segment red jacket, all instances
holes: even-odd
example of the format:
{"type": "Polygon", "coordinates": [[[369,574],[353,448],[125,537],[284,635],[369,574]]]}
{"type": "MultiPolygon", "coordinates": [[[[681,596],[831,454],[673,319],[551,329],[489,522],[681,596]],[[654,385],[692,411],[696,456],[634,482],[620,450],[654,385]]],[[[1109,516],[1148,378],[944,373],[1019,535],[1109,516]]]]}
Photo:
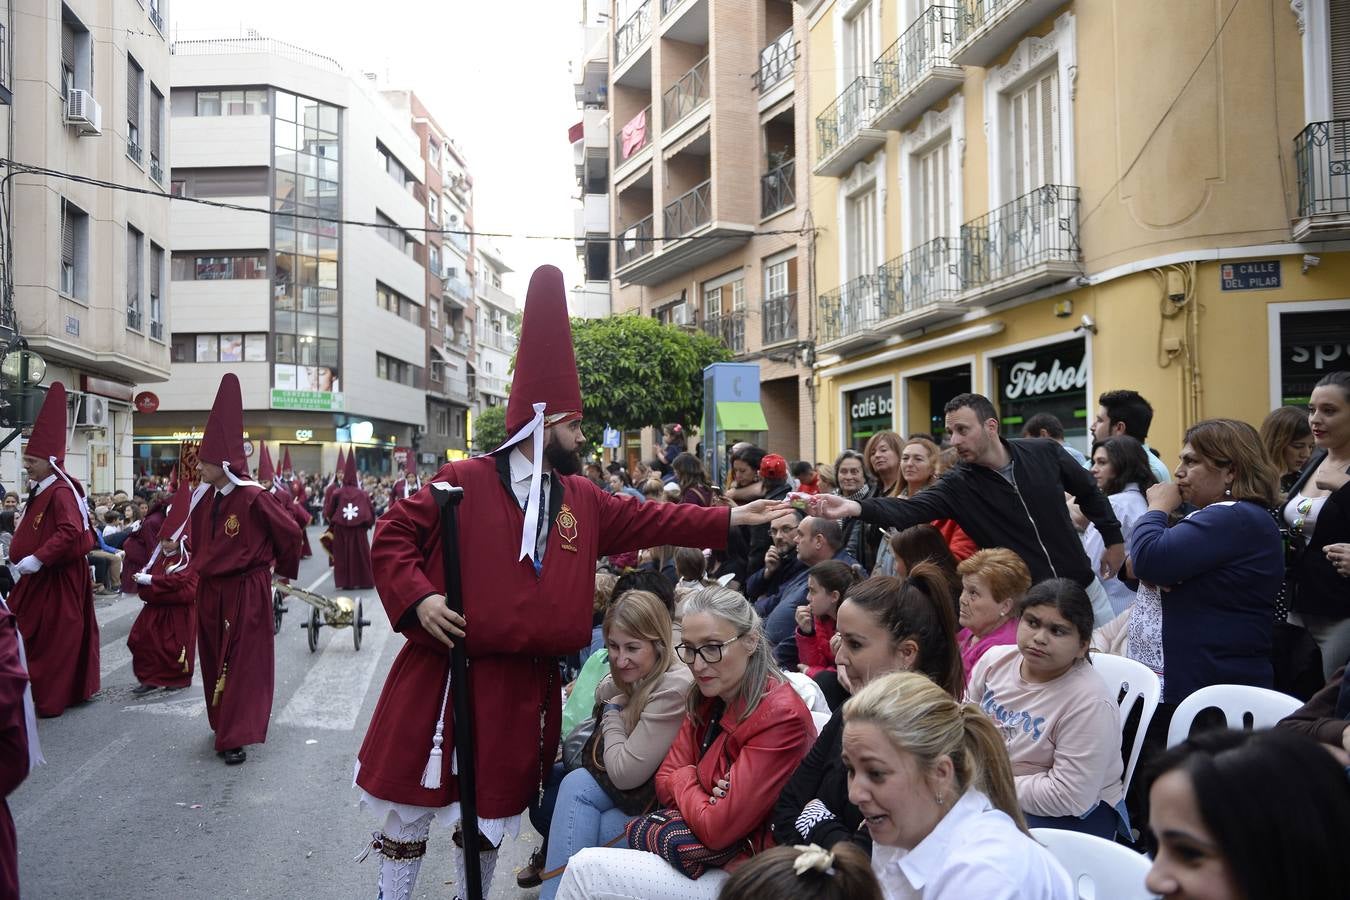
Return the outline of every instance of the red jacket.
{"type": "MultiPolygon", "coordinates": [[[[810,749],[817,735],[810,713],[790,683],[773,681],[755,710],[742,721],[736,721],[743,705],[739,700],[727,708],[721,719],[722,730],[700,759],[700,746],[708,728],[707,719],[714,701],[706,699],[700,711],[706,723],[697,726],[688,716],[654,779],[659,803],[679,810],[701,842],[718,850],[748,839],[754,853],[773,845],[767,819],[780,792],[810,749]],[[710,803],[711,792],[719,780],[730,778],[728,794],[716,804],[710,803]]],[[[751,855],[744,851],[724,868],[732,870],[751,855]]]]}
{"type": "Polygon", "coordinates": [[[978,548],[974,542],[960,527],[954,519],[944,519],[942,520],[934,520],[931,524],[939,530],[956,560],[959,562],[971,556],[978,548]]]}
{"type": "Polygon", "coordinates": [[[830,645],[831,640],[836,631],[836,624],[834,620],[814,617],[814,633],[805,635],[799,628],[795,633],[799,661],[808,667],[806,673],[812,677],[825,670],[835,671],[834,653],[830,645]]]}

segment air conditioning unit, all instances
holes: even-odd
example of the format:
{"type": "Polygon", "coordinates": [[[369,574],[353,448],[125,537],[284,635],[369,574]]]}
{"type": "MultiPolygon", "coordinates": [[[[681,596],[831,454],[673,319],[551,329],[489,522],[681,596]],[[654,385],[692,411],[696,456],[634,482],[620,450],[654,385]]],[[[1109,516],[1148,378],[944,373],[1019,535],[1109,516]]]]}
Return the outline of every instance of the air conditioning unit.
{"type": "Polygon", "coordinates": [[[672,324],[684,327],[693,325],[693,314],[690,304],[686,302],[682,302],[672,307],[671,312],[671,320],[672,324]]]}
{"type": "Polygon", "coordinates": [[[78,427],[97,428],[107,427],[109,419],[109,411],[107,399],[101,397],[86,395],[80,404],[76,423],[78,427]]]}
{"type": "Polygon", "coordinates": [[[66,103],[65,124],[75,126],[81,135],[101,135],[101,108],[90,92],[85,90],[71,88],[66,103]]]}

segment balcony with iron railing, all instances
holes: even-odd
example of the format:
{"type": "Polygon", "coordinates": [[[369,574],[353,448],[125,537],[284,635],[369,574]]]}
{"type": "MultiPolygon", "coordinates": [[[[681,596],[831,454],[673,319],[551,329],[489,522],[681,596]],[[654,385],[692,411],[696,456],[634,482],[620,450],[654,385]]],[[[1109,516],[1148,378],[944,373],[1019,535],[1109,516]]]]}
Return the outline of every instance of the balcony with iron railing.
{"type": "Polygon", "coordinates": [[[507,332],[486,328],[479,333],[479,341],[480,345],[492,348],[505,353],[514,353],[516,346],[516,342],[514,336],[507,332]]]}
{"type": "Polygon", "coordinates": [[[761,314],[762,324],[762,344],[766,346],[797,340],[798,336],[797,325],[797,296],[795,293],[772,297],[763,301],[761,314]]]}
{"type": "Polygon", "coordinates": [[[843,175],[856,163],[886,145],[886,132],[876,128],[873,121],[880,89],[879,79],[868,76],[859,76],[816,118],[817,161],[813,171],[817,176],[836,177],[843,175]]]}
{"type": "Polygon", "coordinates": [[[148,16],[151,23],[162,36],[165,34],[165,23],[162,12],[159,8],[159,4],[156,0],[152,0],[148,9],[148,16]]]}
{"type": "Polygon", "coordinates": [[[704,332],[718,339],[735,354],[743,354],[746,349],[746,314],[743,309],[731,312],[711,314],[705,316],[702,326],[704,332]]]}
{"type": "Polygon", "coordinates": [[[901,331],[922,326],[960,314],[962,294],[960,241],[954,238],[940,237],[929,241],[886,263],[880,268],[881,288],[887,300],[886,306],[892,312],[893,322],[883,324],[883,330],[892,324],[901,331]]]}
{"type": "Polygon", "coordinates": [[[875,62],[876,74],[880,81],[875,127],[887,129],[900,129],[922,113],[943,96],[959,86],[964,80],[964,69],[951,63],[949,55],[955,32],[957,11],[954,7],[933,5],[927,8],[875,62]]]}
{"type": "Polygon", "coordinates": [[[471,351],[467,330],[456,331],[452,325],[446,324],[444,328],[444,345],[446,349],[460,355],[466,356],[471,351]]]}
{"type": "Polygon", "coordinates": [[[149,174],[151,179],[162,186],[164,183],[164,171],[159,156],[153,152],[150,157],[149,166],[149,174]]]}
{"type": "Polygon", "coordinates": [[[444,294],[453,301],[460,308],[464,308],[471,304],[473,299],[473,286],[469,281],[456,274],[442,276],[442,286],[444,294]]]}
{"type": "Polygon", "coordinates": [[[621,169],[632,160],[647,155],[642,152],[651,146],[654,130],[650,105],[632,118],[618,130],[615,140],[615,169],[621,169]]]}
{"type": "Polygon", "coordinates": [[[763,95],[793,75],[795,62],[800,53],[800,43],[796,41],[793,29],[789,28],[781,34],[771,43],[760,51],[758,71],[751,77],[755,89],[763,95]]]}
{"type": "Polygon", "coordinates": [[[151,320],[149,328],[149,334],[152,339],[159,341],[163,341],[164,337],[164,326],[163,322],[151,320]]]}
{"type": "Polygon", "coordinates": [[[621,231],[616,248],[616,268],[621,269],[630,264],[653,255],[654,248],[654,216],[648,216],[634,225],[621,231]]]}
{"type": "Polygon", "coordinates": [[[651,18],[652,6],[651,0],[646,0],[637,9],[615,32],[615,45],[614,66],[619,66],[624,62],[650,37],[652,24],[651,18]]]}
{"type": "Polygon", "coordinates": [[[883,291],[880,274],[872,273],[859,276],[820,296],[817,303],[818,330],[820,349],[833,351],[863,346],[881,341],[884,337],[877,329],[878,324],[892,316],[888,300],[883,291]]]}
{"type": "Polygon", "coordinates": [[[465,376],[452,373],[447,369],[443,375],[444,393],[452,398],[467,402],[472,399],[472,391],[469,378],[465,376]]]}
{"type": "Polygon", "coordinates": [[[142,164],[142,149],[136,138],[132,136],[128,136],[127,141],[126,153],[127,157],[137,164],[138,166],[142,164]]]}
{"type": "Polygon", "coordinates": [[[138,300],[133,300],[128,303],[126,314],[126,327],[137,332],[142,330],[143,319],[138,300]]]}
{"type": "Polygon", "coordinates": [[[665,134],[669,135],[674,127],[697,110],[705,106],[709,99],[708,68],[710,59],[706,56],[679,78],[673,86],[665,91],[662,98],[663,127],[665,134]]]}
{"type": "Polygon", "coordinates": [[[795,160],[790,159],[761,176],[761,218],[768,218],[794,206],[796,201],[795,190],[795,160]]]}
{"type": "Polygon", "coordinates": [[[960,0],[956,5],[957,17],[955,38],[950,57],[953,65],[987,66],[1022,38],[1027,32],[1064,5],[1063,0],[960,0]]]}
{"type": "Polygon", "coordinates": [[[1294,157],[1298,181],[1298,203],[1292,236],[1295,241],[1316,240],[1334,240],[1350,238],[1350,118],[1309,123],[1294,139],[1294,157]]]}
{"type": "Polygon", "coordinates": [[[966,299],[983,303],[994,302],[1081,274],[1078,218],[1080,205],[1080,189],[1074,186],[1045,185],[1006,203],[961,227],[962,281],[966,299]]]}
{"type": "Polygon", "coordinates": [[[667,239],[684,237],[706,225],[711,221],[712,181],[708,180],[691,189],[671,203],[666,205],[663,212],[664,235],[667,239]]]}
{"type": "Polygon", "coordinates": [[[507,383],[505,379],[495,376],[478,373],[475,376],[476,389],[483,393],[503,397],[507,396],[507,383]]]}

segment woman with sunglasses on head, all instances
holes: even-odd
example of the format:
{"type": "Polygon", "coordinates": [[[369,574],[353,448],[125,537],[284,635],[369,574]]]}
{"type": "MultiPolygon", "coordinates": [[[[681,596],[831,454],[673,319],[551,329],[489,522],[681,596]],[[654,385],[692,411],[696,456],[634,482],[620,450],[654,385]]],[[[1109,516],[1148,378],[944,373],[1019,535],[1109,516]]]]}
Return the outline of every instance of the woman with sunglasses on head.
{"type": "Polygon", "coordinates": [[[810,713],[776,664],[754,607],[740,594],[717,586],[691,595],[685,600],[682,641],[675,650],[692,671],[697,691],[691,692],[684,722],[656,777],[657,801],[666,819],[677,813],[703,848],[736,854],[720,868],[712,867],[693,881],[655,852],[613,848],[586,848],[569,860],[557,896],[563,900],[603,897],[641,897],[647,900],[714,898],[732,868],[772,842],[766,821],[779,790],[811,746],[815,733],[810,713]]]}
{"type": "MultiPolygon", "coordinates": [[[[893,672],[914,671],[929,678],[954,698],[960,697],[965,683],[955,639],[955,625],[947,579],[933,564],[919,563],[904,580],[878,575],[849,589],[836,614],[838,645],[836,661],[855,693],[875,680],[893,672]]],[[[860,830],[864,817],[848,799],[847,775],[841,756],[843,721],[842,707],[837,709],[821,731],[809,755],[794,772],[774,805],[770,824],[778,844],[815,843],[828,849],[845,840],[868,846],[867,834],[860,830]]]]}

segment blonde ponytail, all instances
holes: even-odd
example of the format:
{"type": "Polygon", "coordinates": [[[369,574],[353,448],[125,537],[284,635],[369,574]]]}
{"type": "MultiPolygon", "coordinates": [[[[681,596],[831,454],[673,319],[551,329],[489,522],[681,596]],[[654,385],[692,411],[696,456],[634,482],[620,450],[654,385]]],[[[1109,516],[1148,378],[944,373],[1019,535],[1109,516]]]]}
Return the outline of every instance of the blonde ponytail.
{"type": "Polygon", "coordinates": [[[993,722],[976,704],[962,705],[963,747],[967,772],[962,779],[963,783],[974,786],[988,797],[993,805],[1009,816],[1022,832],[1029,832],[1016,794],[1014,778],[1004,739],[993,722]]]}

